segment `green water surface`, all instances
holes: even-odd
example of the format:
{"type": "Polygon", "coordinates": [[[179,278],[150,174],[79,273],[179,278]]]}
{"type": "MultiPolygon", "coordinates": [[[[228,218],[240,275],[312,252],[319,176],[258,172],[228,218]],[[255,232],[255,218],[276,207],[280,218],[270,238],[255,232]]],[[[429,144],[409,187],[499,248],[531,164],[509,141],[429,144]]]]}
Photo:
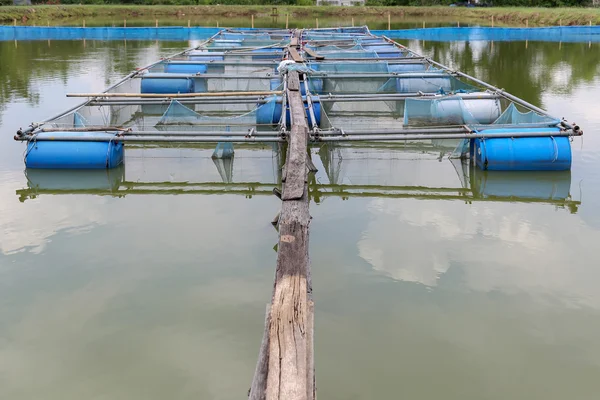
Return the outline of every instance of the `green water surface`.
{"type": "MultiPolygon", "coordinates": [[[[586,135],[573,141],[573,170],[565,174],[483,174],[449,161],[438,147],[374,146],[311,149],[319,171],[311,184],[311,257],[315,303],[315,347],[318,397],[325,400],[410,399],[512,399],[577,400],[598,399],[600,387],[600,270],[596,252],[600,237],[600,66],[600,44],[580,43],[500,42],[440,42],[404,41],[410,47],[507,90],[583,126],[586,135]]],[[[127,149],[125,168],[107,173],[61,175],[24,172],[23,144],[11,140],[17,129],[62,111],[78,101],[64,96],[70,92],[98,92],[136,68],[194,43],[129,41],[0,42],[0,399],[20,400],[245,399],[250,385],[263,329],[265,305],[270,301],[276,257],[277,233],[270,224],[281,203],[270,191],[278,183],[280,156],[269,147],[237,147],[233,164],[214,163],[209,146],[127,149]]]]}

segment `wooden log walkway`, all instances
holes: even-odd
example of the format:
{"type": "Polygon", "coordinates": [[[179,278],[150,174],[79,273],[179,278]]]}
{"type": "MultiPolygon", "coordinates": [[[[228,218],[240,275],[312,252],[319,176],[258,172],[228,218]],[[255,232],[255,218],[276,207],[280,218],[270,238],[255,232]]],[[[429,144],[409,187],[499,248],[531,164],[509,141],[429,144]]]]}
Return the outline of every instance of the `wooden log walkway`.
{"type": "Polygon", "coordinates": [[[300,89],[300,81],[298,72],[290,70],[287,74],[287,98],[290,110],[291,126],[288,142],[288,150],[283,179],[282,206],[278,220],[279,234],[278,253],[273,294],[271,304],[267,306],[264,335],[260,348],[255,374],[249,394],[249,400],[316,400],[313,335],[314,319],[314,308],[310,275],[309,246],[309,223],[310,223],[307,168],[308,152],[307,153],[308,127],[305,109],[300,89]]]}

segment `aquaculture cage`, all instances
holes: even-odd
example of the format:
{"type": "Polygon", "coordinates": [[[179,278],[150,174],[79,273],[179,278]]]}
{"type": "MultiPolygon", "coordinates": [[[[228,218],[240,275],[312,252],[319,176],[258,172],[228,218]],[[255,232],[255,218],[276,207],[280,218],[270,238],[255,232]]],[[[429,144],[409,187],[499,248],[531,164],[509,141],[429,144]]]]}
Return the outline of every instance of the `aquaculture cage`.
{"type": "Polygon", "coordinates": [[[566,170],[571,166],[570,137],[582,134],[580,128],[548,115],[545,111],[482,81],[428,59],[387,38],[372,35],[366,27],[309,30],[247,29],[225,29],[196,47],[158,61],[136,71],[103,93],[74,94],[88,99],[75,108],[20,132],[15,138],[29,142],[25,160],[28,167],[45,168],[103,168],[121,164],[125,145],[143,143],[217,143],[216,156],[234,154],[231,144],[223,153],[224,143],[287,142],[289,138],[293,114],[290,109],[290,91],[300,91],[311,143],[384,142],[420,143],[446,149],[450,157],[469,158],[482,169],[515,170],[566,170]],[[291,72],[299,75],[299,88],[288,87],[287,83],[291,72]],[[87,153],[96,154],[95,161],[86,163],[87,153]]]}

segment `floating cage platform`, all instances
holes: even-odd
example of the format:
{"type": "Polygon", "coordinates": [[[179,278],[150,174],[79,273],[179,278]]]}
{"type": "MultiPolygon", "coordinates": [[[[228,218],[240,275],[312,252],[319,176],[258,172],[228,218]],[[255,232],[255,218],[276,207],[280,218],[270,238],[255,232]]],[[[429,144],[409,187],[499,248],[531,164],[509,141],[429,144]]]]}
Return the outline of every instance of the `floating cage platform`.
{"type": "Polygon", "coordinates": [[[299,30],[265,29],[223,29],[199,45],[140,68],[101,93],[75,93],[67,96],[86,98],[83,103],[56,116],[18,131],[14,139],[26,142],[25,163],[28,169],[111,169],[123,164],[128,147],[142,144],[215,143],[214,158],[233,157],[235,143],[282,143],[287,141],[291,124],[285,75],[294,70],[301,76],[300,89],[305,106],[310,143],[379,142],[429,143],[443,141],[451,143],[450,157],[471,159],[472,164],[483,170],[516,171],[563,171],[571,169],[571,139],[584,133],[580,128],[498,88],[418,54],[386,37],[373,35],[367,27],[299,30]]]}

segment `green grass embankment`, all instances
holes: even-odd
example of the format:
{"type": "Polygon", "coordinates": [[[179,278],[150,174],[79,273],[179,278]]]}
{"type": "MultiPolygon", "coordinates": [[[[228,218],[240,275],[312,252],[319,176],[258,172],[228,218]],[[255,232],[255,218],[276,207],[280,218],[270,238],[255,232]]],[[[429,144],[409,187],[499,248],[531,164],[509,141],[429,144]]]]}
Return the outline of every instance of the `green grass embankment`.
{"type": "MultiPolygon", "coordinates": [[[[474,8],[438,6],[428,7],[355,7],[277,6],[277,11],[280,16],[287,14],[292,18],[358,16],[356,17],[380,16],[384,19],[389,12],[393,17],[409,17],[446,18],[451,17],[457,20],[490,21],[493,15],[495,22],[507,24],[524,24],[527,20],[530,25],[575,25],[600,24],[600,9],[580,8],[519,8],[515,7],[495,8],[474,8]]],[[[274,6],[181,6],[163,5],[149,6],[127,5],[44,5],[42,6],[0,6],[0,23],[11,23],[16,19],[19,24],[52,21],[54,25],[64,19],[104,17],[135,18],[180,18],[186,16],[209,16],[236,17],[255,15],[255,17],[269,17],[274,6]]]]}

